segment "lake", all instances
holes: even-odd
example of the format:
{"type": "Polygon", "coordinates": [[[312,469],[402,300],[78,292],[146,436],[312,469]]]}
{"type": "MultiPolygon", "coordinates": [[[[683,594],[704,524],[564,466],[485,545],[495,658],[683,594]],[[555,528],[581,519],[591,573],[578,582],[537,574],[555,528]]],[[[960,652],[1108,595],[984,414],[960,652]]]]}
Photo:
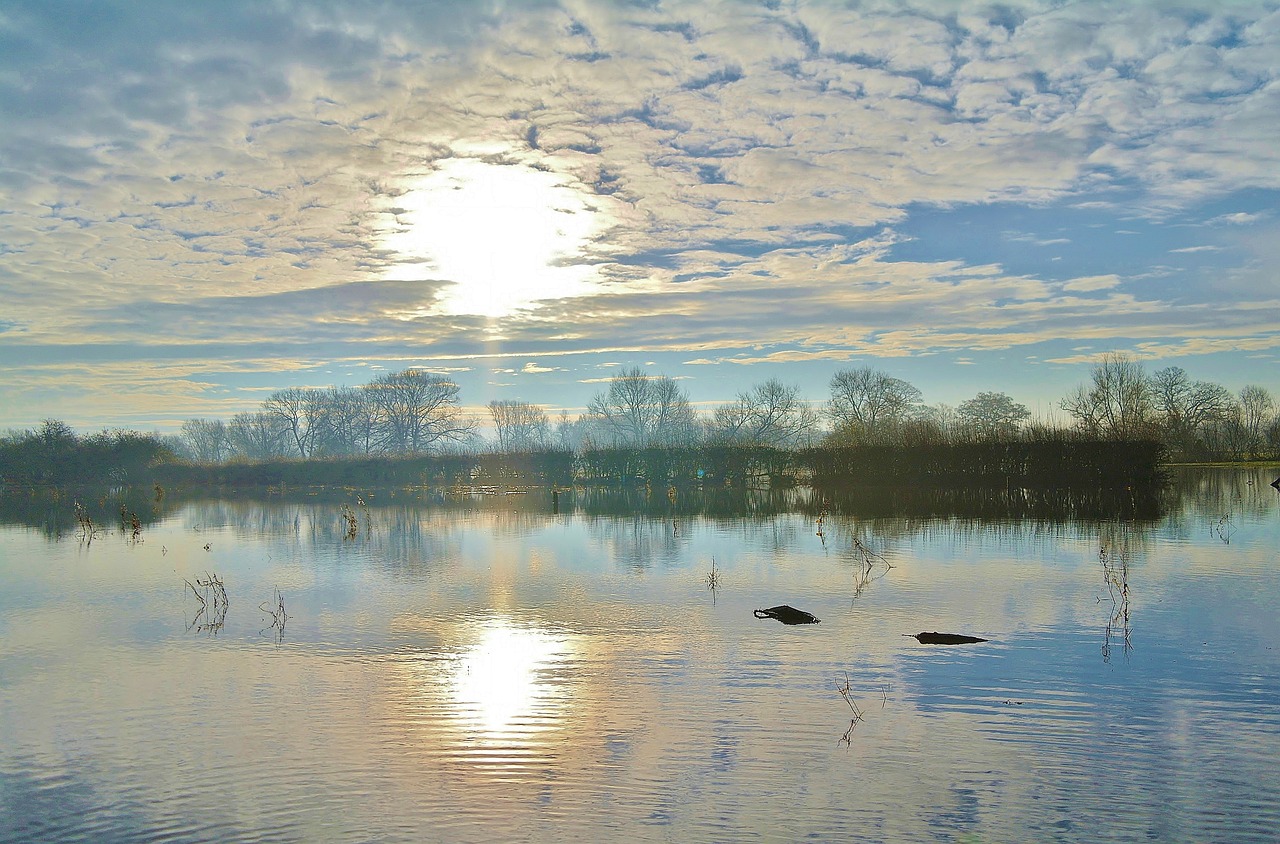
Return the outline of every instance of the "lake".
{"type": "Polygon", "coordinates": [[[1157,507],[995,513],[975,508],[847,507],[807,489],[753,494],[641,491],[618,497],[586,492],[467,495],[408,490],[204,497],[131,491],[126,511],[145,510],[136,533],[111,492],[98,493],[92,530],[75,523],[74,500],[6,500],[0,528],[0,841],[947,841],[1274,841],[1280,839],[1280,493],[1269,486],[1276,468],[1178,470],[1157,507]],[[818,616],[820,624],[787,626],[752,612],[785,603],[818,616]],[[989,639],[955,646],[921,644],[907,634],[935,631],[989,639]]]}

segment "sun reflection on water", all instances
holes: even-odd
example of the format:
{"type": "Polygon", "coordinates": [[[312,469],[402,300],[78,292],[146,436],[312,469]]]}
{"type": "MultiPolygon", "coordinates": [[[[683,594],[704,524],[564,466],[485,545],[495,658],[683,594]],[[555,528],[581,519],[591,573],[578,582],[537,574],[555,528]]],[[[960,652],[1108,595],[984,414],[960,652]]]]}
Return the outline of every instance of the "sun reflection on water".
{"type": "Polygon", "coordinates": [[[564,635],[502,619],[495,619],[486,624],[480,640],[451,660],[448,681],[449,703],[457,721],[469,734],[487,738],[509,738],[555,728],[562,718],[570,694],[564,670],[573,653],[570,639],[564,635]]]}

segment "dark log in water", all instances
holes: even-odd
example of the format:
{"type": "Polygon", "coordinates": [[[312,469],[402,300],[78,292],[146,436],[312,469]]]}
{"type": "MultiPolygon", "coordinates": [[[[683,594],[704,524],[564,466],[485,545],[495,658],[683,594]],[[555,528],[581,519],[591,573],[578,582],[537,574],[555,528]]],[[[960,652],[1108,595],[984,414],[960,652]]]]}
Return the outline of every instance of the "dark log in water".
{"type": "Polygon", "coordinates": [[[1270,485],[1279,490],[1280,490],[1280,477],[1276,478],[1270,485]]]}
{"type": "Polygon", "coordinates": [[[758,609],[754,611],[755,618],[772,618],[789,625],[820,623],[819,619],[809,613],[799,610],[788,605],[781,605],[765,609],[758,609]]]}
{"type": "Polygon", "coordinates": [[[985,642],[989,640],[983,638],[965,635],[933,632],[923,632],[916,634],[903,634],[915,638],[922,644],[954,645],[985,642]]]}

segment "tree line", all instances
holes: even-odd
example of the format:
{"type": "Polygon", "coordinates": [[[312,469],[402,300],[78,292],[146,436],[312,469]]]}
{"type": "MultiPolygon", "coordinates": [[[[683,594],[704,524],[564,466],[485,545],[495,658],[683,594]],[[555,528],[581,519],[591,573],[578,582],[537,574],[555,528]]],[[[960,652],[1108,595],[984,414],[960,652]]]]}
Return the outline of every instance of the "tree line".
{"type": "Polygon", "coordinates": [[[1165,367],[1149,375],[1137,360],[1111,353],[1094,365],[1088,382],[1074,389],[1058,403],[1071,421],[1066,427],[1031,420],[1029,409],[1003,392],[983,391],[956,406],[926,405],[918,387],[870,366],[840,370],[830,378],[828,398],[817,406],[801,397],[799,388],[772,378],[743,391],[733,400],[700,414],[678,381],[633,367],[620,373],[575,417],[563,411],[553,419],[542,406],[527,401],[492,401],[486,406],[491,437],[479,436],[480,425],[459,404],[459,386],[447,377],[416,368],[390,373],[357,387],[291,388],[275,391],[254,411],[236,414],[228,420],[203,418],[184,421],[178,436],[160,436],[118,431],[80,437],[55,419],[36,430],[12,431],[0,438],[0,477],[15,482],[48,482],[77,473],[79,464],[105,466],[124,476],[144,462],[178,458],[196,464],[493,453],[512,455],[551,452],[598,455],[582,465],[614,466],[601,452],[697,448],[710,455],[768,454],[814,448],[916,447],[1001,442],[1057,442],[1066,434],[1099,441],[1156,441],[1169,459],[1193,461],[1280,457],[1280,421],[1275,400],[1265,388],[1252,384],[1233,394],[1219,384],[1195,379],[1179,367],[1165,367]]]}
{"type": "MultiPolygon", "coordinates": [[[[1032,418],[1029,409],[1003,392],[983,391],[956,406],[926,405],[919,388],[882,370],[864,367],[840,370],[830,378],[828,399],[816,406],[802,397],[798,388],[772,378],[739,393],[735,399],[700,414],[677,380],[632,367],[616,375],[576,418],[563,411],[553,418],[542,406],[528,401],[497,400],[487,403],[489,438],[479,437],[479,421],[467,418],[459,405],[459,387],[449,379],[416,368],[389,374],[362,386],[321,389],[290,388],[271,394],[256,412],[238,414],[229,420],[188,419],[173,447],[191,461],[213,463],[233,459],[307,458],[427,454],[453,451],[513,453],[706,446],[762,446],[781,450],[820,446],[909,446],[930,443],[963,443],[1057,436],[1060,427],[1032,418]]],[[[1280,417],[1274,397],[1262,386],[1250,385],[1234,394],[1218,384],[1194,379],[1183,369],[1171,365],[1149,375],[1139,362],[1113,353],[1093,367],[1089,382],[1072,390],[1058,405],[1071,420],[1066,429],[1097,440],[1160,440],[1173,460],[1239,460],[1280,455],[1280,417]]]]}
{"type": "Polygon", "coordinates": [[[255,411],[236,414],[228,420],[200,418],[184,421],[175,447],[188,459],[204,463],[218,463],[234,458],[262,460],[284,457],[304,459],[380,455],[422,454],[468,439],[474,428],[458,405],[459,387],[447,378],[419,369],[387,374],[359,387],[291,388],[274,391],[255,411]]]}
{"type": "Polygon", "coordinates": [[[176,442],[167,443],[160,437],[131,431],[106,430],[90,435],[78,435],[68,424],[50,418],[34,430],[12,431],[0,437],[0,482],[27,485],[57,485],[82,482],[124,484],[149,482],[151,468],[157,463],[177,460],[176,442]]]}

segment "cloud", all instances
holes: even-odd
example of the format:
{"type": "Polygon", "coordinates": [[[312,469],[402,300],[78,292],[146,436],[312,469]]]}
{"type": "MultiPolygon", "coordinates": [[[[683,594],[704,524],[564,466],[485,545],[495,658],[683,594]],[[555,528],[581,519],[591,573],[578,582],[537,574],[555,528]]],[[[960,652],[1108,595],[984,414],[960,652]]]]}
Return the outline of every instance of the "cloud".
{"type": "MultiPolygon", "coordinates": [[[[1280,349],[1280,336],[1247,336],[1234,338],[1189,338],[1173,343],[1145,341],[1134,344],[1125,352],[1137,360],[1154,361],[1180,357],[1241,352],[1274,352],[1280,349]]],[[[1100,360],[1108,352],[1100,351],[1086,354],[1048,358],[1046,362],[1064,364],[1092,364],[1100,360]]],[[[1264,355],[1265,360],[1275,355],[1264,355]]]]}
{"type": "Polygon", "coordinates": [[[1072,279],[1062,284],[1063,291],[1084,292],[1113,289],[1120,285],[1120,278],[1114,275],[1107,275],[1072,279]]]}
{"type": "Polygon", "coordinates": [[[1221,225],[1244,226],[1251,225],[1265,219],[1271,215],[1262,212],[1256,213],[1238,212],[1218,216],[1208,221],[1210,225],[1221,225]]]}
{"type": "MultiPolygon", "coordinates": [[[[1237,346],[1275,323],[1261,266],[1240,257],[1240,244],[1151,247],[1165,256],[1217,253],[1218,266],[1149,283],[1153,265],[1087,266],[1083,232],[1016,232],[1064,259],[1050,270],[1015,265],[1007,255],[968,261],[942,243],[909,243],[903,233],[922,209],[1070,207],[1145,243],[1152,233],[1132,222],[1192,218],[1248,236],[1270,220],[1265,191],[1280,191],[1280,15],[1268,4],[1020,3],[1004,8],[958,2],[943,15],[933,3],[726,5],[690,0],[658,4],[480,2],[178,5],[149,2],[96,6],[81,16],[32,0],[6,5],[0,61],[0,218],[3,363],[50,365],[79,353],[133,366],[161,355],[226,361],[236,348],[289,374],[303,361],[537,361],[530,373],[557,369],[550,355],[676,356],[688,362],[783,363],[966,352],[1114,335],[1188,350],[1195,335],[1237,346]],[[397,253],[389,233],[413,225],[408,192],[458,157],[549,173],[603,224],[563,260],[593,274],[594,290],[497,318],[441,314],[439,304],[453,282],[422,257],[397,253]],[[1224,295],[1213,285],[1223,276],[1238,280],[1224,295]],[[1204,304],[1218,295],[1224,322],[1204,304]]],[[[176,373],[174,400],[201,406],[176,373]]],[[[39,395],[10,382],[29,410],[39,395]]]]}

